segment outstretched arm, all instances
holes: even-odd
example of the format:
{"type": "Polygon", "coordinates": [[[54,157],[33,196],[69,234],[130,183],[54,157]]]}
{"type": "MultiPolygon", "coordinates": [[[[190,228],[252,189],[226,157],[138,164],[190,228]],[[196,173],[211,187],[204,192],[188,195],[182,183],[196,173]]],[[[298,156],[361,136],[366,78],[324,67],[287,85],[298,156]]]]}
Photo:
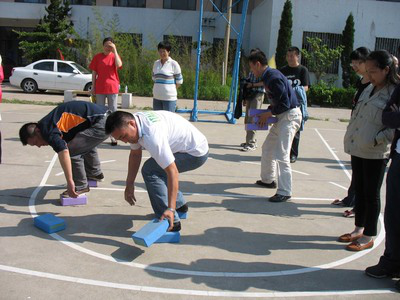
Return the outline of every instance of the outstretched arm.
{"type": "Polygon", "coordinates": [[[66,149],[59,152],[58,153],[58,157],[62,168],[64,172],[67,183],[67,188],[69,196],[75,198],[79,196],[76,192],[75,189],[75,185],[73,180],[72,171],[72,166],[69,151],[70,150],[66,149]]]}
{"type": "Polygon", "coordinates": [[[134,185],[135,181],[140,165],[142,157],[142,149],[137,149],[139,150],[132,150],[130,151],[128,167],[128,173],[126,181],[125,198],[125,199],[131,206],[135,204],[136,200],[134,194],[134,185]]]}

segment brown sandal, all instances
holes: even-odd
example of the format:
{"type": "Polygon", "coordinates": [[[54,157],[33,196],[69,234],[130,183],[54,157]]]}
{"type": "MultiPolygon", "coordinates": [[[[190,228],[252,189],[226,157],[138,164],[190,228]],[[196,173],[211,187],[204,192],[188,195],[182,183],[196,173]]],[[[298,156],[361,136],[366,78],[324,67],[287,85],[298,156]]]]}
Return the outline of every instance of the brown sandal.
{"type": "Polygon", "coordinates": [[[340,242],[347,243],[353,242],[357,240],[362,237],[362,234],[355,236],[353,236],[352,238],[351,233],[347,233],[342,235],[338,238],[339,243],[340,242]]]}

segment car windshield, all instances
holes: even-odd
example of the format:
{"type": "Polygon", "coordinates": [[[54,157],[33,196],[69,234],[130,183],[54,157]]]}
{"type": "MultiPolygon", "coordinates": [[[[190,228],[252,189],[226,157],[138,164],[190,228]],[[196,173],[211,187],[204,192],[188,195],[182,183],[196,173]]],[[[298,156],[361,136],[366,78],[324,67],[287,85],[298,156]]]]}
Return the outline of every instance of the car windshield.
{"type": "Polygon", "coordinates": [[[81,73],[86,74],[91,74],[91,72],[86,69],[82,66],[76,63],[71,63],[71,65],[72,65],[80,71],[81,73]]]}

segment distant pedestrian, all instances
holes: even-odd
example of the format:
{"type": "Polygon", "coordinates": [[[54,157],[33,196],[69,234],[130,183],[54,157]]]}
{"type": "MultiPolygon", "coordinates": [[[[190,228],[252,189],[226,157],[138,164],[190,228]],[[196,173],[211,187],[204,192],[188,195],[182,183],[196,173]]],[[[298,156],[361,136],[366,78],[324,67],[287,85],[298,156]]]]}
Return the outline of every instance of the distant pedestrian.
{"type": "MultiPolygon", "coordinates": [[[[122,68],[122,61],[119,55],[118,56],[116,45],[111,37],[108,37],[103,40],[103,52],[96,54],[93,58],[89,66],[92,71],[92,93],[96,98],[96,104],[105,106],[107,102],[109,110],[113,112],[117,110],[117,102],[120,86],[120,82],[117,70],[122,68]]],[[[111,145],[116,147],[117,141],[111,137],[111,145]]]]}
{"type": "Polygon", "coordinates": [[[153,110],[165,110],[175,112],[177,100],[177,89],[183,82],[183,78],[179,64],[170,57],[171,47],[170,42],[160,42],[157,47],[160,59],[156,61],[153,66],[152,77],[154,82],[153,91],[153,110]]]}

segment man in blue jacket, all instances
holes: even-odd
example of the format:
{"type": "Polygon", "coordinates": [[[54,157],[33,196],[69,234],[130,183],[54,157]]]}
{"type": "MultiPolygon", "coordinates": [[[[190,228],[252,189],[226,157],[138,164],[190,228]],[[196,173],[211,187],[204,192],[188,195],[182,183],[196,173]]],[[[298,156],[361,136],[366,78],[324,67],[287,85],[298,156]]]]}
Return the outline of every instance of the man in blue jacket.
{"type": "Polygon", "coordinates": [[[296,95],[286,77],[279,71],[268,66],[268,61],[266,56],[260,49],[251,51],[249,58],[250,69],[256,77],[261,77],[270,100],[271,104],[268,112],[259,115],[259,125],[263,126],[269,117],[275,116],[278,120],[271,128],[269,133],[262,147],[261,168],[261,179],[255,183],[259,185],[268,188],[278,188],[276,194],[268,200],[272,202],[281,202],[286,201],[291,198],[292,192],[292,175],[290,163],[290,151],[293,139],[301,124],[302,117],[298,101],[296,95]]]}

